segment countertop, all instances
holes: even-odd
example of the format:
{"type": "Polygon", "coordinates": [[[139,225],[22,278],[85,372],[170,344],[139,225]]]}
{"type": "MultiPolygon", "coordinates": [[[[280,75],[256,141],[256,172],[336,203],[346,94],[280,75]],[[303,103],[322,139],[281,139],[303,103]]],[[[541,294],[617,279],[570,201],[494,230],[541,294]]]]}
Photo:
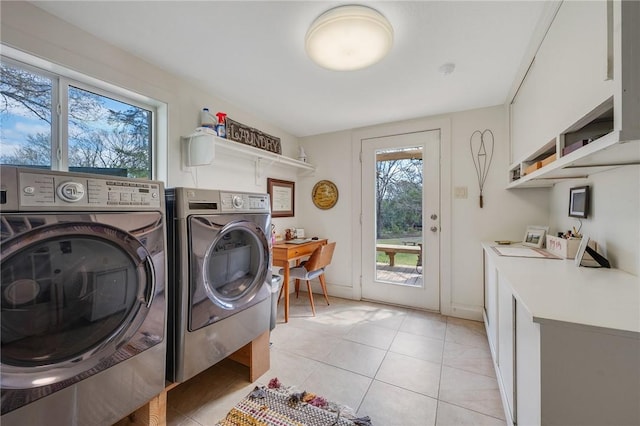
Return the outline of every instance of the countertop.
{"type": "Polygon", "coordinates": [[[555,259],[508,257],[499,255],[492,248],[496,243],[482,243],[483,247],[497,269],[499,278],[504,277],[512,289],[517,300],[523,304],[536,322],[558,321],[636,333],[640,333],[640,277],[615,269],[577,267],[572,259],[555,259]]]}

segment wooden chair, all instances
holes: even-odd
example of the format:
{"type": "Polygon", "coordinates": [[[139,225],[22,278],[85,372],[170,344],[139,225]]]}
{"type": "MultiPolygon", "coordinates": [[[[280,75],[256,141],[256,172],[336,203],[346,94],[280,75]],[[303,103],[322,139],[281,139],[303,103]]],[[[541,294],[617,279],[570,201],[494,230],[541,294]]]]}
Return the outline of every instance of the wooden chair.
{"type": "Polygon", "coordinates": [[[299,293],[300,280],[306,280],[308,292],[313,315],[315,316],[315,308],[310,280],[317,278],[319,279],[325,299],[328,305],[330,304],[328,298],[324,272],[325,268],[331,263],[332,257],[336,246],[336,242],[332,242],[318,247],[311,255],[309,259],[298,266],[290,269],[289,276],[296,279],[296,297],[299,293]]]}

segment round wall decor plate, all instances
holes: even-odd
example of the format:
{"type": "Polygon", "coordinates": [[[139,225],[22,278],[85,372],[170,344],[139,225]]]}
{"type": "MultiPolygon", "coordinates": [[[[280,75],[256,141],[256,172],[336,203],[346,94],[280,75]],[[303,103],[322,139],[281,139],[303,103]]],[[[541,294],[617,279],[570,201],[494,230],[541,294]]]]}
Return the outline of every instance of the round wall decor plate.
{"type": "Polygon", "coordinates": [[[312,198],[314,205],[320,209],[326,210],[334,207],[338,200],[339,193],[337,188],[335,184],[328,180],[322,180],[314,185],[312,192],[312,198]]]}

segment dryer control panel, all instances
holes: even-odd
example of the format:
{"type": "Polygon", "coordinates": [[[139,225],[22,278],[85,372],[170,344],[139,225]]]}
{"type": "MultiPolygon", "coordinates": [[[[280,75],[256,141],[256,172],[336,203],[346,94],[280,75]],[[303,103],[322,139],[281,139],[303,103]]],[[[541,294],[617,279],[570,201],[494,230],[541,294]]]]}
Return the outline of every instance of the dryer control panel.
{"type": "Polygon", "coordinates": [[[270,208],[268,194],[233,193],[225,192],[220,191],[221,212],[250,212],[254,213],[265,212],[270,212],[270,208]]]}
{"type": "Polygon", "coordinates": [[[18,186],[20,205],[24,207],[96,207],[114,209],[135,209],[160,208],[162,201],[162,191],[159,183],[148,181],[140,181],[119,179],[115,177],[107,177],[103,178],[39,173],[27,173],[21,172],[19,176],[19,182],[18,186]]]}

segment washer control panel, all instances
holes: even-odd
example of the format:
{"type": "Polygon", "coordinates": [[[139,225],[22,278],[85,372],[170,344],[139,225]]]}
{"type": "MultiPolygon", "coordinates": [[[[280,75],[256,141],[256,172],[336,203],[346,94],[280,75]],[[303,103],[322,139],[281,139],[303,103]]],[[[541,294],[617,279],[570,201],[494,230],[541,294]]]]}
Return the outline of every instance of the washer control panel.
{"type": "Polygon", "coordinates": [[[64,206],[75,207],[81,206],[132,209],[145,208],[160,208],[162,203],[161,188],[158,183],[147,181],[123,180],[112,177],[99,178],[31,173],[22,172],[19,177],[20,205],[26,207],[66,207],[64,206]]]}
{"type": "Polygon", "coordinates": [[[221,190],[220,194],[221,212],[269,212],[270,210],[268,194],[233,193],[223,192],[221,190]]]}
{"type": "Polygon", "coordinates": [[[79,202],[84,198],[85,194],[85,189],[83,184],[78,182],[69,181],[61,184],[58,186],[56,191],[58,196],[64,201],[72,203],[79,202]]]}

